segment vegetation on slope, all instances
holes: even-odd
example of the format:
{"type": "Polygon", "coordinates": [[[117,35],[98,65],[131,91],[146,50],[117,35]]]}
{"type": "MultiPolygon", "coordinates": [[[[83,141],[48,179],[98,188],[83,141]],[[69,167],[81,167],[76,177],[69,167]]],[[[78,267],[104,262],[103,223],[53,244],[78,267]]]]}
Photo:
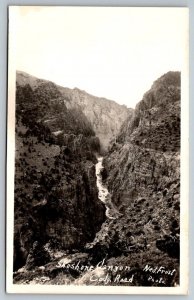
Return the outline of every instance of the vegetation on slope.
{"type": "Polygon", "coordinates": [[[15,170],[15,181],[14,230],[14,266],[15,270],[25,265],[26,261],[29,268],[48,262],[49,258],[43,248],[45,244],[49,242],[59,248],[66,249],[81,249],[87,241],[92,240],[104,219],[104,207],[98,199],[95,174],[95,167],[96,159],[94,153],[100,150],[99,140],[95,135],[92,126],[83,113],[77,109],[67,109],[62,96],[53,84],[44,82],[33,90],[29,84],[23,85],[17,84],[16,101],[16,147],[15,170]],[[33,248],[39,249],[37,257],[29,264],[29,256],[33,248]]]}

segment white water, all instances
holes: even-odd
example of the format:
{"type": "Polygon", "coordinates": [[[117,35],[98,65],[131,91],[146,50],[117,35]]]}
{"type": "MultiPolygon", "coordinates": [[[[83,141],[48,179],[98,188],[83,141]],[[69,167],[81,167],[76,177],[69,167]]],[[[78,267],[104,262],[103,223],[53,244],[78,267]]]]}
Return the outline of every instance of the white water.
{"type": "Polygon", "coordinates": [[[96,165],[96,172],[98,193],[98,198],[105,204],[106,210],[106,216],[110,219],[116,219],[120,214],[111,201],[111,197],[112,197],[106,186],[103,184],[102,179],[101,172],[103,169],[104,168],[102,164],[103,162],[103,157],[98,157],[98,162],[96,165]]]}
{"type": "Polygon", "coordinates": [[[103,158],[104,157],[99,157],[98,159],[98,163],[96,165],[96,175],[97,179],[98,195],[99,199],[104,203],[106,203],[106,201],[108,197],[109,195],[110,197],[110,194],[107,188],[103,185],[102,180],[101,172],[103,169],[104,168],[102,164],[103,158]]]}

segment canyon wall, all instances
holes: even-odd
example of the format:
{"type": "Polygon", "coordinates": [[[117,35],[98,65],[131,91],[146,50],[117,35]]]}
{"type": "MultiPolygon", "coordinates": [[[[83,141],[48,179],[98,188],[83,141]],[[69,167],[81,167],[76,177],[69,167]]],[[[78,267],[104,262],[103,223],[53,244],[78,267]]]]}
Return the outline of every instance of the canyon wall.
{"type": "Polygon", "coordinates": [[[132,118],[126,119],[116,139],[104,160],[104,170],[102,174],[105,182],[112,196],[112,201],[122,215],[114,220],[107,220],[103,225],[92,244],[87,247],[97,255],[107,256],[109,265],[118,263],[125,264],[129,263],[132,268],[132,273],[139,278],[134,285],[161,285],[157,282],[149,282],[143,269],[148,264],[153,267],[162,266],[168,269],[175,268],[174,276],[164,276],[166,282],[160,286],[173,286],[179,282],[179,251],[180,217],[180,72],[168,72],[153,83],[150,90],[144,95],[142,100],[136,106],[132,118]]]}
{"type": "Polygon", "coordinates": [[[79,108],[67,108],[64,102],[63,97],[54,84],[48,82],[44,82],[36,87],[27,83],[22,85],[19,78],[17,82],[16,99],[16,136],[15,169],[15,191],[14,214],[14,269],[16,270],[24,265],[28,261],[28,267],[33,267],[33,264],[44,265],[48,258],[43,248],[46,243],[50,243],[59,249],[82,249],[86,242],[92,241],[105,218],[105,209],[103,204],[99,201],[96,183],[95,168],[96,158],[94,154],[100,151],[100,141],[96,136],[91,124],[79,108]],[[29,253],[33,247],[39,248],[39,254],[33,263],[29,263],[29,253]]]}

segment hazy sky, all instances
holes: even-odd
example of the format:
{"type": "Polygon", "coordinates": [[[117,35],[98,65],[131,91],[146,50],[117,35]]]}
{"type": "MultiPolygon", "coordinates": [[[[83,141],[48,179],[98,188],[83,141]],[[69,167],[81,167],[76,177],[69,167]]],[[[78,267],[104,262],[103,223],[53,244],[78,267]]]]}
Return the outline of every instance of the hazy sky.
{"type": "Polygon", "coordinates": [[[143,95],[151,86],[154,80],[170,70],[177,70],[181,71],[187,42],[187,10],[178,8],[122,8],[56,7],[11,7],[10,14],[11,30],[14,37],[14,56],[16,68],[41,78],[50,80],[60,85],[72,88],[77,87],[97,96],[102,96],[116,101],[129,107],[134,107],[137,102],[141,100],[143,95]]]}

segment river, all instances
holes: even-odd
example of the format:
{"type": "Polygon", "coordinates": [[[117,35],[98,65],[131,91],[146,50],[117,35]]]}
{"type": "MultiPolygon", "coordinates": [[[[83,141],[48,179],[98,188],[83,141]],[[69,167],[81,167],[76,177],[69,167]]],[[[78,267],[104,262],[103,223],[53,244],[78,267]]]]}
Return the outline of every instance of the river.
{"type": "Polygon", "coordinates": [[[110,192],[108,191],[107,187],[103,184],[102,179],[101,172],[103,169],[103,157],[97,157],[98,161],[96,165],[96,180],[98,191],[98,197],[104,204],[106,208],[106,214],[107,218],[111,219],[115,219],[119,217],[121,215],[118,211],[114,205],[111,200],[112,197],[110,192]]]}

